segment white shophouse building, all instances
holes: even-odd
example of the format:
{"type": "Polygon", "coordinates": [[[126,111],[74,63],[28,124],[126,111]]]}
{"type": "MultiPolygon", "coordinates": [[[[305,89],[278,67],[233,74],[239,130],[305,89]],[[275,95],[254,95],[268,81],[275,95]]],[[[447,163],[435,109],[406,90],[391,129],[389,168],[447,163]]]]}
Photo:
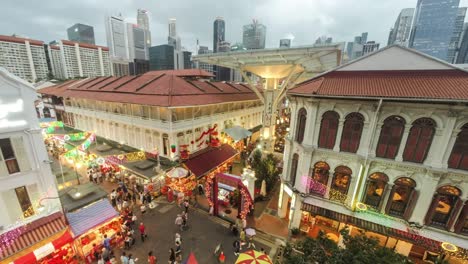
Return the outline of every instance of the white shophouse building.
{"type": "Polygon", "coordinates": [[[209,146],[207,132],[215,130],[221,133],[224,128],[238,125],[246,129],[258,127],[261,123],[263,107],[256,94],[247,85],[239,83],[211,82],[212,74],[198,69],[189,70],[153,71],[138,76],[106,77],[91,78],[71,81],[63,84],[39,90],[41,94],[54,97],[63,98],[65,113],[63,120],[66,124],[85,131],[96,131],[97,135],[140,149],[150,152],[157,151],[161,156],[173,159],[178,159],[179,146],[188,144],[188,149],[192,154],[209,146]]]}
{"type": "Polygon", "coordinates": [[[397,46],[391,46],[325,73],[298,85],[288,92],[291,108],[291,129],[284,151],[284,167],[279,205],[279,216],[290,219],[290,227],[296,227],[313,236],[317,229],[322,229],[338,242],[340,238],[339,230],[348,224],[352,233],[363,230],[370,236],[378,237],[381,245],[393,248],[401,254],[423,258],[427,251],[442,252],[441,243],[447,242],[459,248],[457,253],[460,258],[467,258],[468,238],[468,73],[451,65],[415,51],[397,46]]]}
{"type": "MultiPolygon", "coordinates": [[[[1,250],[0,255],[0,260],[20,249],[19,247],[7,248],[6,244],[12,243],[15,241],[6,241],[2,234],[15,228],[23,226],[30,222],[62,210],[58,199],[50,199],[57,196],[56,184],[48,162],[48,156],[44,145],[41,131],[37,117],[34,102],[37,98],[36,92],[32,85],[8,72],[4,68],[0,68],[0,173],[0,206],[1,210],[0,225],[1,250]]],[[[34,243],[41,236],[35,236],[29,243],[34,243]]],[[[25,244],[22,246],[30,246],[30,244],[25,244]]]]}

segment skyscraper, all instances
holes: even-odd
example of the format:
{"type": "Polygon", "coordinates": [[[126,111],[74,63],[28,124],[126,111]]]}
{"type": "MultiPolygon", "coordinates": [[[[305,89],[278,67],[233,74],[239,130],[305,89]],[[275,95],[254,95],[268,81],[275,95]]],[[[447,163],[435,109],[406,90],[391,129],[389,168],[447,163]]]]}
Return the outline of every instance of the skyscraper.
{"type": "Polygon", "coordinates": [[[82,43],[95,44],[94,30],[92,26],[91,26],[78,23],[74,25],[67,29],[68,40],[82,43]]]}
{"type": "Polygon", "coordinates": [[[147,55],[148,48],[146,44],[146,37],[145,39],[146,30],[141,27],[135,24],[127,23],[127,37],[129,52],[129,59],[132,60],[138,59],[141,60],[148,60],[149,58],[148,53],[147,55]]]}
{"type": "Polygon", "coordinates": [[[404,46],[408,46],[408,41],[410,36],[411,28],[414,12],[415,8],[406,8],[402,9],[393,27],[390,32],[387,45],[398,44],[404,46]]]}
{"type": "Polygon", "coordinates": [[[243,44],[245,48],[250,49],[264,49],[265,47],[266,35],[266,26],[262,24],[261,24],[256,20],[254,19],[252,24],[250,24],[243,26],[243,44]]]}
{"type": "Polygon", "coordinates": [[[148,11],[142,9],[138,9],[137,14],[137,23],[139,26],[140,27],[145,30],[146,36],[145,35],[146,41],[146,46],[149,47],[151,46],[151,34],[150,30],[149,21],[148,11]]]}
{"type": "Polygon", "coordinates": [[[348,59],[351,60],[358,58],[366,54],[370,53],[379,49],[380,44],[375,42],[376,41],[367,41],[368,34],[367,32],[363,32],[360,36],[355,37],[353,42],[349,42],[348,41],[346,50],[347,48],[348,59]]]}
{"type": "MultiPolygon", "coordinates": [[[[197,68],[205,70],[209,72],[214,72],[214,65],[200,62],[197,62],[197,68]]],[[[198,54],[207,54],[214,53],[210,50],[209,50],[207,46],[200,46],[199,45],[198,54]]]]}
{"type": "Polygon", "coordinates": [[[150,62],[150,70],[172,70],[176,69],[174,64],[175,60],[174,59],[175,55],[173,46],[168,44],[164,44],[162,45],[154,46],[149,48],[150,62]]]}
{"type": "Polygon", "coordinates": [[[457,55],[455,63],[460,64],[468,63],[468,23],[464,23],[463,32],[461,37],[460,40],[459,50],[457,55]]]}
{"type": "Polygon", "coordinates": [[[465,17],[467,9],[466,7],[462,7],[458,9],[456,18],[453,32],[449,47],[448,56],[448,62],[453,63],[455,63],[456,59],[456,56],[458,52],[459,45],[463,31],[465,17]]]}
{"type": "Polygon", "coordinates": [[[222,17],[217,17],[215,21],[214,20],[213,44],[213,52],[216,53],[218,52],[219,43],[223,41],[225,41],[225,22],[222,17]]]}
{"type": "Polygon", "coordinates": [[[122,59],[129,59],[128,52],[127,44],[126,29],[124,19],[120,16],[108,16],[105,21],[106,29],[106,34],[108,46],[110,50],[110,56],[122,59]]]}
{"type": "Polygon", "coordinates": [[[459,0],[418,0],[410,40],[410,47],[432,56],[449,62],[449,48],[453,34],[459,5],[459,0]]]}

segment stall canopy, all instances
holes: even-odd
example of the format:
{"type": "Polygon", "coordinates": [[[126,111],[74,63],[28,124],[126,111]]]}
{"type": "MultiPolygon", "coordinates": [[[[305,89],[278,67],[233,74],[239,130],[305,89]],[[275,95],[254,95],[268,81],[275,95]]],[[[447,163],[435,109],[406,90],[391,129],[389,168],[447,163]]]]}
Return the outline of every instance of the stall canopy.
{"type": "Polygon", "coordinates": [[[188,176],[189,172],[185,169],[180,167],[175,167],[177,168],[174,168],[168,172],[167,171],[167,175],[171,178],[183,178],[188,176]]]}
{"type": "Polygon", "coordinates": [[[74,236],[77,237],[85,233],[95,227],[117,216],[118,216],[118,212],[114,209],[107,199],[103,199],[80,209],[75,212],[67,214],[67,218],[69,222],[69,225],[74,236]]]}
{"type": "Polygon", "coordinates": [[[224,129],[223,131],[235,141],[239,141],[240,140],[248,137],[252,135],[252,132],[246,129],[239,126],[233,126],[235,127],[224,129]]]}
{"type": "Polygon", "coordinates": [[[194,173],[197,177],[201,177],[213,170],[238,154],[238,152],[228,144],[224,144],[218,148],[213,148],[206,151],[202,151],[202,153],[195,153],[193,157],[183,163],[192,173],[194,173]]]}
{"type": "Polygon", "coordinates": [[[64,220],[62,212],[57,212],[50,215],[31,222],[22,227],[18,227],[21,229],[20,235],[13,240],[8,237],[12,231],[8,231],[0,235],[0,263],[6,258],[20,251],[30,247],[50,237],[66,228],[66,224],[64,220]]]}

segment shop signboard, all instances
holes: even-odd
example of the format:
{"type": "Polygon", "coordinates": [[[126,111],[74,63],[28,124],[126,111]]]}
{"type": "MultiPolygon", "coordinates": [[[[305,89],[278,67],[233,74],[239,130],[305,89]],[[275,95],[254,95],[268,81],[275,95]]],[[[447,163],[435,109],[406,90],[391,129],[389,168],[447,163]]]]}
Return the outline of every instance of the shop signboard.
{"type": "Polygon", "coordinates": [[[37,260],[41,259],[47,256],[55,251],[55,249],[52,243],[47,243],[47,244],[33,251],[34,255],[35,255],[37,260]]]}

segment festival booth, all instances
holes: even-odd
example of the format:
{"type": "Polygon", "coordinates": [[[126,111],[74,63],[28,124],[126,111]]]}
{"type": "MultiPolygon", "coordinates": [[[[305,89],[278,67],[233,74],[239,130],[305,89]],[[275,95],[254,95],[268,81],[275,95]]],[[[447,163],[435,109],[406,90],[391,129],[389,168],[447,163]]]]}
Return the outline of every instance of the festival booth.
{"type": "Polygon", "coordinates": [[[72,234],[75,241],[75,245],[79,255],[86,260],[86,263],[93,263],[92,256],[93,244],[102,245],[105,235],[113,241],[114,241],[116,234],[120,231],[119,214],[112,206],[107,199],[102,199],[67,215],[67,217],[72,234]]]}
{"type": "Polygon", "coordinates": [[[233,127],[224,129],[222,132],[222,136],[225,138],[223,139],[224,143],[226,143],[231,144],[236,150],[240,151],[244,150],[245,144],[244,139],[250,138],[249,137],[253,134],[250,131],[240,126],[235,126],[233,127]]]}
{"type": "Polygon", "coordinates": [[[0,235],[0,263],[26,264],[47,263],[73,263],[74,250],[72,246],[73,240],[69,231],[66,226],[62,212],[57,212],[48,216],[40,218],[17,228],[6,232],[0,235]]]}
{"type": "Polygon", "coordinates": [[[192,174],[187,170],[181,167],[176,167],[166,173],[165,180],[165,186],[162,190],[162,194],[167,194],[167,198],[170,203],[173,199],[174,192],[180,197],[191,196],[194,189],[195,189],[197,184],[195,175],[192,174]]]}

